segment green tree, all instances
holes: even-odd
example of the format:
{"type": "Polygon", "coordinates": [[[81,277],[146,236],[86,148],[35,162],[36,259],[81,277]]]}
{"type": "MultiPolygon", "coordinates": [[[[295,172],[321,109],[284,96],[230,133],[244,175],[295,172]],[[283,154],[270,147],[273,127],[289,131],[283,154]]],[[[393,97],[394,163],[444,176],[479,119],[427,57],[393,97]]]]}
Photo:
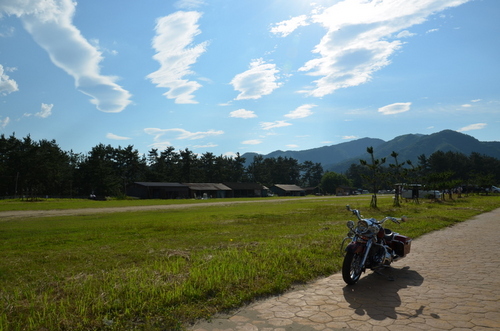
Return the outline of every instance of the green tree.
{"type": "Polygon", "coordinates": [[[109,145],[99,144],[93,148],[83,160],[79,166],[77,173],[77,177],[79,181],[80,193],[88,195],[93,194],[97,196],[116,196],[121,192],[122,180],[115,170],[115,166],[113,161],[114,155],[114,149],[109,145]]]}
{"type": "Polygon", "coordinates": [[[377,208],[377,193],[380,187],[386,178],[382,169],[382,165],[386,162],[386,158],[376,159],[375,160],[373,147],[368,147],[366,151],[370,154],[371,160],[371,164],[364,160],[360,160],[360,164],[364,166],[369,169],[369,175],[364,177],[371,185],[373,192],[372,198],[370,204],[370,208],[377,208]]]}
{"type": "Polygon", "coordinates": [[[187,148],[179,152],[180,156],[180,174],[181,182],[185,182],[187,183],[194,182],[198,182],[200,178],[199,169],[199,161],[196,154],[191,151],[187,148]]]}
{"type": "Polygon", "coordinates": [[[315,187],[319,185],[323,176],[324,171],[321,163],[314,163],[311,161],[305,161],[301,166],[301,172],[300,185],[303,187],[315,187]]]}
{"type": "Polygon", "coordinates": [[[248,181],[262,184],[263,185],[270,186],[271,181],[270,176],[270,170],[268,166],[264,162],[264,157],[261,155],[255,155],[252,161],[249,165],[246,170],[246,174],[248,181]]]}
{"type": "Polygon", "coordinates": [[[147,163],[145,158],[140,156],[139,152],[131,145],[124,148],[120,147],[113,149],[112,161],[113,163],[114,172],[120,179],[122,184],[123,194],[125,196],[127,186],[135,181],[142,181],[146,179],[147,163]]]}
{"type": "MultiPolygon", "coordinates": [[[[390,167],[393,171],[393,178],[394,184],[402,184],[402,183],[403,175],[402,177],[403,169],[404,164],[407,162],[399,163],[398,158],[396,158],[400,155],[394,151],[391,153],[391,157],[393,157],[395,163],[389,165],[390,167]]],[[[395,188],[395,194],[393,202],[394,207],[400,207],[401,185],[397,185],[395,188]]]]}
{"type": "Polygon", "coordinates": [[[334,194],[339,186],[346,186],[351,187],[352,183],[345,175],[336,173],[335,172],[327,171],[322,177],[320,186],[321,186],[322,191],[326,194],[334,194]]]}

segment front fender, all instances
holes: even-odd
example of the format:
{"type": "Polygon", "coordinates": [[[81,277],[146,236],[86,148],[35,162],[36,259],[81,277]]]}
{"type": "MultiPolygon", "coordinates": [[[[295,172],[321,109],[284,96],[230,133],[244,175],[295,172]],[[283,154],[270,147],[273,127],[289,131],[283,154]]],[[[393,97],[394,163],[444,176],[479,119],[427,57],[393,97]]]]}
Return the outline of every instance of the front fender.
{"type": "Polygon", "coordinates": [[[355,254],[359,254],[363,252],[366,246],[366,244],[356,242],[352,242],[345,248],[346,252],[355,254]]]}

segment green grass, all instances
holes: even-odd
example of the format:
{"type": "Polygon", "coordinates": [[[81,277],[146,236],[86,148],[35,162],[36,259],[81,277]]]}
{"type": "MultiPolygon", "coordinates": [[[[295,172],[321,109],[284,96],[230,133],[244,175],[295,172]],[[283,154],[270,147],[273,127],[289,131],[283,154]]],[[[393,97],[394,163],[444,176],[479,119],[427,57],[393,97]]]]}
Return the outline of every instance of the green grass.
{"type": "Polygon", "coordinates": [[[365,217],[400,216],[404,214],[410,218],[408,223],[389,226],[395,231],[414,237],[467,219],[475,215],[500,207],[499,196],[490,197],[482,196],[441,203],[404,204],[402,208],[393,208],[391,197],[380,197],[378,211],[369,211],[369,197],[305,199],[301,200],[277,199],[245,204],[213,206],[199,205],[190,209],[161,211],[20,219],[0,221],[0,285],[0,330],[170,330],[181,329],[198,318],[208,318],[215,313],[231,309],[255,299],[284,292],[293,285],[338,272],[341,264],[340,243],[347,231],[345,221],[354,217],[345,210],[346,203],[361,210],[365,217]]]}

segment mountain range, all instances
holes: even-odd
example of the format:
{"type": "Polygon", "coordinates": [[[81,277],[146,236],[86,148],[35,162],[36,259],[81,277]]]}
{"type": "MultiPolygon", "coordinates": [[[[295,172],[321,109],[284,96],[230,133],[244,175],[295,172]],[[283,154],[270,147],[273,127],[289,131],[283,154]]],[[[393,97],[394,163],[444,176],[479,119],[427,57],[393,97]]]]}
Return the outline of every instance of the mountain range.
{"type": "Polygon", "coordinates": [[[266,155],[255,153],[246,153],[242,155],[246,160],[246,165],[250,164],[256,155],[261,155],[265,158],[289,157],[295,159],[300,163],[307,161],[315,163],[321,163],[325,171],[333,171],[339,173],[345,172],[353,163],[358,164],[360,159],[368,160],[370,156],[367,152],[367,147],[373,147],[375,158],[381,158],[386,157],[389,163],[394,159],[390,156],[393,151],[399,154],[398,161],[402,162],[410,159],[414,164],[418,164],[418,157],[423,154],[428,157],[436,151],[446,152],[451,151],[469,155],[474,152],[500,159],[500,142],[482,142],[471,136],[452,130],[445,130],[428,135],[418,134],[408,134],[397,137],[387,142],[381,139],[373,138],[363,138],[343,143],[300,151],[274,151],[266,155]]]}

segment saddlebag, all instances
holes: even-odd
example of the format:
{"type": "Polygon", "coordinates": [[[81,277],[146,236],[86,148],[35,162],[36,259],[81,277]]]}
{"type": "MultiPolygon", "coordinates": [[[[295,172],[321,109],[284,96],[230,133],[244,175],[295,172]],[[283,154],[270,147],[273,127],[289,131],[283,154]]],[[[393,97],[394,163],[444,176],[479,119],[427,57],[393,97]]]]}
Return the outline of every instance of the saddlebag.
{"type": "Polygon", "coordinates": [[[408,237],[402,235],[396,234],[398,235],[395,235],[392,241],[392,245],[391,246],[398,256],[404,257],[410,252],[412,239],[408,237]]]}

